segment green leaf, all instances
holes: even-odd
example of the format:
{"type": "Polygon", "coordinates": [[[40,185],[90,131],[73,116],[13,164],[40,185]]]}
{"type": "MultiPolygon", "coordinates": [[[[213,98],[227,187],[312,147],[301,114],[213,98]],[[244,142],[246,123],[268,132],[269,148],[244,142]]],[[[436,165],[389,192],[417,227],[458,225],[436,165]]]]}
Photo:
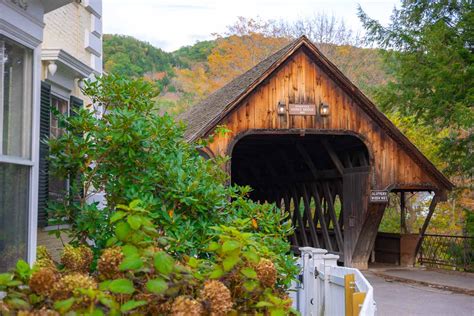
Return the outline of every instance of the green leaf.
{"type": "Polygon", "coordinates": [[[224,243],[222,247],[222,251],[225,253],[233,251],[239,248],[242,245],[238,242],[233,240],[229,240],[225,242],[224,243]]]}
{"type": "Polygon", "coordinates": [[[110,220],[111,223],[113,223],[121,219],[127,215],[127,213],[122,211],[116,211],[112,216],[110,220]]]}
{"type": "Polygon", "coordinates": [[[243,285],[246,290],[251,292],[252,291],[258,286],[258,282],[253,280],[248,280],[244,282],[243,285]]]}
{"type": "Polygon", "coordinates": [[[17,280],[13,280],[9,282],[5,285],[10,287],[17,286],[23,284],[21,281],[17,280]]]}
{"type": "Polygon", "coordinates": [[[255,270],[251,268],[247,267],[240,269],[240,271],[241,273],[248,278],[255,279],[257,278],[257,274],[255,270]]]}
{"type": "Polygon", "coordinates": [[[111,309],[117,309],[119,304],[112,299],[108,297],[102,297],[100,298],[99,299],[100,303],[107,307],[111,309]]]}
{"type": "Polygon", "coordinates": [[[116,279],[111,282],[108,287],[111,292],[118,294],[132,294],[135,290],[133,284],[130,280],[126,279],[116,279]]]}
{"type": "Polygon", "coordinates": [[[228,257],[223,260],[223,267],[225,272],[232,270],[232,269],[240,260],[240,258],[239,257],[231,256],[233,257],[228,257]]]}
{"type": "Polygon", "coordinates": [[[23,260],[19,259],[16,265],[16,268],[18,272],[28,272],[30,269],[30,267],[28,263],[23,260]]]}
{"type": "Polygon", "coordinates": [[[31,271],[31,269],[28,263],[23,260],[19,259],[16,265],[16,269],[21,278],[26,278],[30,275],[31,271]]]}
{"type": "Polygon", "coordinates": [[[35,294],[31,294],[29,295],[28,296],[28,300],[30,304],[35,305],[43,301],[43,297],[40,296],[35,294]]]}
{"type": "Polygon", "coordinates": [[[63,314],[70,310],[75,301],[75,298],[73,297],[70,298],[65,300],[58,301],[54,303],[54,308],[62,314],[63,314]]]}
{"type": "Polygon", "coordinates": [[[191,257],[188,262],[188,266],[192,268],[196,268],[198,267],[199,263],[198,259],[197,259],[193,257],[191,257]]]}
{"type": "Polygon", "coordinates": [[[109,238],[106,243],[106,247],[111,247],[115,245],[118,241],[118,240],[114,235],[113,237],[109,238]]]}
{"type": "Polygon", "coordinates": [[[108,289],[110,284],[113,281],[111,280],[108,280],[104,281],[100,283],[99,284],[99,290],[104,291],[108,289]]]}
{"type": "Polygon", "coordinates": [[[129,204],[130,209],[133,209],[139,206],[141,202],[141,200],[140,199],[136,199],[131,202],[129,204]]]}
{"type": "Polygon", "coordinates": [[[138,248],[132,245],[127,244],[127,245],[122,246],[122,252],[126,257],[129,256],[138,256],[138,248]]]}
{"type": "Polygon", "coordinates": [[[143,265],[143,261],[142,260],[139,256],[135,255],[133,256],[125,257],[119,266],[119,268],[121,271],[132,270],[136,270],[140,269],[143,265]]]}
{"type": "Polygon", "coordinates": [[[213,270],[209,276],[209,278],[213,279],[217,279],[223,276],[224,272],[222,268],[220,266],[216,266],[214,270],[213,270]]]}
{"type": "Polygon", "coordinates": [[[89,314],[86,315],[91,316],[103,316],[104,314],[104,312],[100,309],[95,309],[89,314]]]}
{"type": "Polygon", "coordinates": [[[253,251],[246,251],[244,252],[243,253],[244,257],[248,259],[248,260],[253,263],[257,263],[261,260],[260,259],[257,253],[253,251]]]}
{"type": "Polygon", "coordinates": [[[115,233],[118,239],[124,241],[126,240],[129,235],[131,231],[130,225],[128,223],[124,222],[119,222],[121,223],[118,223],[115,229],[115,233]]]}
{"type": "Polygon", "coordinates": [[[265,301],[261,301],[259,302],[254,306],[258,308],[265,307],[273,307],[273,304],[270,303],[265,301]]]}
{"type": "Polygon", "coordinates": [[[275,309],[277,310],[272,310],[270,313],[271,316],[285,316],[287,315],[287,311],[283,309],[275,309]]]}
{"type": "Polygon", "coordinates": [[[131,300],[129,301],[128,301],[124,304],[121,306],[120,311],[124,313],[130,311],[139,307],[147,304],[147,301],[139,301],[131,300]]]}
{"type": "Polygon", "coordinates": [[[168,289],[168,283],[161,279],[151,279],[153,280],[149,280],[146,284],[146,287],[149,292],[156,294],[161,294],[168,289]]]}
{"type": "Polygon", "coordinates": [[[25,300],[18,298],[10,298],[12,299],[8,299],[7,304],[8,305],[13,308],[16,309],[29,309],[30,306],[29,305],[25,300]]]}
{"type": "Polygon", "coordinates": [[[132,215],[127,218],[127,221],[132,229],[137,230],[139,229],[142,224],[142,217],[137,215],[132,215]]]}
{"type": "Polygon", "coordinates": [[[210,243],[208,247],[208,250],[211,251],[216,251],[220,247],[219,243],[218,243],[214,241],[210,243]]]}
{"type": "Polygon", "coordinates": [[[276,296],[269,294],[268,293],[267,298],[275,305],[279,305],[283,303],[283,300],[276,296]]]}
{"type": "Polygon", "coordinates": [[[159,252],[154,255],[154,267],[161,273],[165,275],[169,275],[173,270],[174,265],[174,261],[172,257],[162,251],[159,252]]]}
{"type": "Polygon", "coordinates": [[[9,273],[3,273],[1,274],[0,275],[0,285],[5,285],[13,279],[13,274],[9,273]]]}
{"type": "Polygon", "coordinates": [[[118,204],[117,207],[118,209],[122,209],[125,210],[130,211],[130,210],[129,206],[121,204],[118,204]]]}

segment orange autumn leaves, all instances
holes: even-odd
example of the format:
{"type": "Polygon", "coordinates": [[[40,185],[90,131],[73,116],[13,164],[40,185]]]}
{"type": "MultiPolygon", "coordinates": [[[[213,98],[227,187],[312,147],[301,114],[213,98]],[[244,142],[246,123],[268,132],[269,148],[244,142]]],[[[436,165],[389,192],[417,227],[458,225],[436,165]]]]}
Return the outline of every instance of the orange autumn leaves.
{"type": "Polygon", "coordinates": [[[178,69],[177,72],[178,81],[184,91],[192,91],[199,101],[214,91],[226,84],[234,78],[248,70],[262,60],[288,43],[290,39],[279,37],[268,36],[260,33],[251,32],[244,35],[233,35],[226,37],[219,36],[216,41],[216,45],[207,59],[207,63],[199,63],[192,66],[191,69],[178,69]]]}

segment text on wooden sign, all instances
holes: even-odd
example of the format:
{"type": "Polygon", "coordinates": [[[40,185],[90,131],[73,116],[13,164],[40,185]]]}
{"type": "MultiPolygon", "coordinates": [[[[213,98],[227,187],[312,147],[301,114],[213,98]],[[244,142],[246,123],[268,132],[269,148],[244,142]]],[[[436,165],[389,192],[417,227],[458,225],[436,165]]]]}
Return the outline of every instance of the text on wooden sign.
{"type": "Polygon", "coordinates": [[[289,107],[289,114],[292,115],[316,115],[316,105],[314,104],[291,104],[290,102],[289,107]]]}

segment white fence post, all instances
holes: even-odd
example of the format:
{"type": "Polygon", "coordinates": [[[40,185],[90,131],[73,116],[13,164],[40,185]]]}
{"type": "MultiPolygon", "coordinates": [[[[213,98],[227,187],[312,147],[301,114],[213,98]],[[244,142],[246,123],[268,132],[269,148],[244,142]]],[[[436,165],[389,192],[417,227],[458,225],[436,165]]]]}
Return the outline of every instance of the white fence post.
{"type": "Polygon", "coordinates": [[[360,316],[373,316],[376,312],[376,306],[373,297],[373,288],[363,275],[357,269],[337,266],[338,255],[328,254],[328,250],[308,247],[300,247],[301,255],[297,262],[300,269],[299,280],[292,283],[292,290],[289,294],[293,301],[293,307],[297,309],[302,315],[315,316],[320,316],[345,315],[345,287],[344,276],[348,274],[354,274],[355,278],[356,291],[366,293],[365,299],[360,312],[360,316]]]}
{"type": "Polygon", "coordinates": [[[313,302],[313,308],[315,309],[316,315],[320,316],[323,314],[324,298],[324,283],[323,279],[319,276],[322,271],[324,275],[324,256],[327,252],[327,250],[318,248],[313,248],[312,251],[314,267],[313,272],[314,273],[312,281],[315,283],[313,287],[315,292],[314,295],[315,299],[313,302]]]}
{"type": "Polygon", "coordinates": [[[330,254],[326,254],[323,256],[324,264],[324,315],[330,316],[335,315],[333,308],[334,305],[330,282],[331,272],[332,267],[337,267],[337,261],[340,257],[338,255],[330,254]]]}
{"type": "Polygon", "coordinates": [[[310,310],[310,302],[314,292],[313,286],[313,282],[311,282],[311,277],[312,277],[310,272],[313,268],[312,251],[313,248],[309,247],[302,247],[300,248],[303,267],[303,274],[302,291],[300,291],[300,295],[298,300],[299,304],[299,310],[302,315],[310,315],[311,311],[310,310]]]}

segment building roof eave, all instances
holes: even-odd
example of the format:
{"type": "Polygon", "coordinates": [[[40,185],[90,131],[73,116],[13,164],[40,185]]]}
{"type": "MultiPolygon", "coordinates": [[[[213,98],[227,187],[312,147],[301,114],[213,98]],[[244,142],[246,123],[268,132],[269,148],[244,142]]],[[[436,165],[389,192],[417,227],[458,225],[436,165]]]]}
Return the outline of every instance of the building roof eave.
{"type": "Polygon", "coordinates": [[[75,72],[79,77],[83,78],[87,78],[94,74],[95,75],[101,75],[96,70],[81,61],[67,52],[61,49],[42,49],[41,56],[41,61],[52,61],[60,63],[75,72]]]}
{"type": "Polygon", "coordinates": [[[45,14],[73,2],[75,0],[43,0],[40,2],[42,2],[45,14]]]}

